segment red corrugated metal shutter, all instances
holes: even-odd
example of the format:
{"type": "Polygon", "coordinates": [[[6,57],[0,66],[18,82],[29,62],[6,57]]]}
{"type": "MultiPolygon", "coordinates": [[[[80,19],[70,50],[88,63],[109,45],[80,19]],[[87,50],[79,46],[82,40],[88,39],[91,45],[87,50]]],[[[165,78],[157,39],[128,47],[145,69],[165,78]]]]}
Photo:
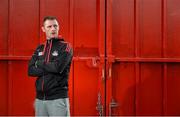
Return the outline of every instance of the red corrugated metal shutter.
{"type": "Polygon", "coordinates": [[[108,85],[107,89],[112,91],[107,92],[108,96],[107,103],[114,102],[114,105],[106,111],[108,114],[115,115],[179,115],[179,94],[180,96],[179,90],[180,86],[179,77],[179,45],[180,47],[179,38],[179,22],[180,18],[179,5],[180,1],[176,0],[111,0],[106,2],[108,5],[107,10],[109,14],[107,17],[107,21],[108,27],[112,32],[107,32],[107,40],[109,44],[107,47],[108,58],[114,58],[113,63],[108,61],[110,67],[107,69],[112,69],[112,78],[107,81],[108,85]]]}

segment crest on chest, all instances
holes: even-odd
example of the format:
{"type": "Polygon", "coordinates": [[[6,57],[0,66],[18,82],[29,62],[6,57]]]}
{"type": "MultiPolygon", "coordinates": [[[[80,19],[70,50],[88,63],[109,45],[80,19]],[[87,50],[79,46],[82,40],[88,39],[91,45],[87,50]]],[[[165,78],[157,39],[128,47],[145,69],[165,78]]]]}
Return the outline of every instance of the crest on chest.
{"type": "Polygon", "coordinates": [[[52,52],[52,56],[58,56],[58,51],[56,50],[52,52]]]}

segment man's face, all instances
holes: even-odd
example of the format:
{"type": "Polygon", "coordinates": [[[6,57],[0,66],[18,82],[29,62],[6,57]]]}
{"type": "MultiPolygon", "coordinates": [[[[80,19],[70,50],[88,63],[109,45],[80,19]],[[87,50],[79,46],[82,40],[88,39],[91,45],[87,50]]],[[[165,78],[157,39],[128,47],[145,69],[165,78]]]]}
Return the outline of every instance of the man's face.
{"type": "Polygon", "coordinates": [[[45,32],[46,36],[47,39],[56,38],[58,37],[59,29],[59,25],[57,21],[58,20],[47,20],[44,22],[44,26],[42,28],[43,32],[45,32]]]}

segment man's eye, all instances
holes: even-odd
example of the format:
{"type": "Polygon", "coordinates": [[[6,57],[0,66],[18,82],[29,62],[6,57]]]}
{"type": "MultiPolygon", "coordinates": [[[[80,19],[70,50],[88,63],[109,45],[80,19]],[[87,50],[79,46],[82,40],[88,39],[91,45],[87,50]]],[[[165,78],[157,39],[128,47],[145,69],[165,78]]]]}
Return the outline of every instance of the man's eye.
{"type": "Polygon", "coordinates": [[[46,27],[49,28],[51,28],[51,26],[46,27]]]}

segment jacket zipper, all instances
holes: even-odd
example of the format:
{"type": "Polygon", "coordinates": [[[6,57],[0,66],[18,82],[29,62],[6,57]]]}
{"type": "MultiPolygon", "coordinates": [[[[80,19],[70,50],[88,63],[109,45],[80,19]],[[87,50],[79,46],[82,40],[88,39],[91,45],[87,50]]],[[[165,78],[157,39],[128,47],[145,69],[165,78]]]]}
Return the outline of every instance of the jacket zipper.
{"type": "MultiPolygon", "coordinates": [[[[46,63],[49,62],[50,51],[52,46],[52,40],[51,40],[48,46],[47,51],[42,52],[44,53],[43,54],[46,52],[47,52],[45,57],[45,61],[46,63]]],[[[44,79],[45,81],[44,76],[44,72],[43,74],[43,78],[42,85],[43,99],[44,101],[46,98],[46,96],[44,90],[44,79]]],[[[46,50],[47,43],[46,43],[44,51],[45,49],[46,50]]]]}
{"type": "MultiPolygon", "coordinates": [[[[43,94],[43,100],[45,100],[46,99],[44,89],[44,72],[43,75],[43,80],[41,86],[43,94]]],[[[47,50],[48,51],[49,46],[46,51],[47,44],[47,42],[44,47],[44,49],[43,53],[44,55],[47,50]]],[[[45,57],[45,62],[46,60],[46,55],[45,57]]]]}

